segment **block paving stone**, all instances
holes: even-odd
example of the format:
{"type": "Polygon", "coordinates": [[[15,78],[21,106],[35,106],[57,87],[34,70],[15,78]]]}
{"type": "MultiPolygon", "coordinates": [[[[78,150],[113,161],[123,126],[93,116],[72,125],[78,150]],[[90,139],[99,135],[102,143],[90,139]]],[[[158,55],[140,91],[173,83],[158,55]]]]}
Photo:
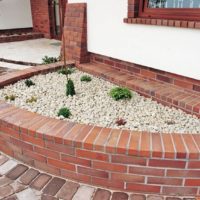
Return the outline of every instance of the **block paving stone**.
{"type": "Polygon", "coordinates": [[[134,194],[123,192],[112,191],[107,189],[93,187],[82,184],[53,176],[35,169],[23,164],[19,164],[15,161],[3,155],[0,155],[0,172],[2,173],[0,177],[0,200],[198,200],[194,197],[178,197],[160,196],[151,194],[134,194]]]}
{"type": "Polygon", "coordinates": [[[72,199],[74,195],[77,191],[80,185],[77,183],[72,182],[68,181],[67,181],[60,191],[58,192],[57,197],[61,199],[67,200],[71,200],[72,199]]]}
{"type": "Polygon", "coordinates": [[[53,196],[57,194],[57,193],[65,183],[66,181],[63,179],[55,177],[55,178],[52,179],[45,188],[44,187],[43,193],[46,194],[53,196]]]}
{"type": "Polygon", "coordinates": [[[23,184],[25,185],[29,185],[39,174],[39,171],[38,171],[34,169],[29,169],[26,173],[22,175],[19,181],[23,184]]]}
{"type": "Polygon", "coordinates": [[[13,170],[9,172],[6,176],[11,179],[14,180],[21,176],[23,173],[24,175],[24,172],[28,170],[28,167],[21,164],[20,164],[16,166],[13,170]]]}

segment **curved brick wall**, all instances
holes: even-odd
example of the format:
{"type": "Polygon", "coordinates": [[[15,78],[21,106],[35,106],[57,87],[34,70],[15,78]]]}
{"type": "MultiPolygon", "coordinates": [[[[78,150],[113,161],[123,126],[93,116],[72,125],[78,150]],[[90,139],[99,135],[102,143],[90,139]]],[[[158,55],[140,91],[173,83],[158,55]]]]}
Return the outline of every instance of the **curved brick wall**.
{"type": "MultiPolygon", "coordinates": [[[[142,132],[124,131],[66,122],[46,117],[20,109],[1,101],[0,104],[0,150],[7,154],[35,167],[60,176],[80,181],[86,183],[110,188],[145,193],[153,193],[166,195],[191,196],[195,196],[200,195],[200,135],[194,135],[186,134],[182,135],[176,134],[157,134],[142,132]]],[[[38,73],[51,71],[60,67],[62,63],[45,66],[41,66],[14,73],[0,77],[0,87],[12,83],[22,78],[26,78],[38,73]]]]}

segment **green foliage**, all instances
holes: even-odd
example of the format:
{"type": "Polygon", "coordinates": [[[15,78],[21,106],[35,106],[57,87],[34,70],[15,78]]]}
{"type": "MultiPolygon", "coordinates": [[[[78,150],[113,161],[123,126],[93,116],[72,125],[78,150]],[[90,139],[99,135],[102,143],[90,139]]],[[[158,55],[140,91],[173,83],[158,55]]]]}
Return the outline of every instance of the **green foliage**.
{"type": "Polygon", "coordinates": [[[74,74],[75,68],[70,68],[72,67],[69,68],[68,66],[67,68],[63,68],[58,71],[59,74],[68,75],[72,74],[73,72],[74,74]]]}
{"type": "Polygon", "coordinates": [[[49,64],[54,63],[59,61],[59,58],[54,57],[44,56],[42,59],[43,63],[42,61],[42,64],[49,64]]]}
{"type": "Polygon", "coordinates": [[[61,108],[58,112],[58,116],[63,116],[65,118],[69,118],[71,116],[71,112],[70,111],[67,107],[65,107],[61,108]]]}
{"type": "Polygon", "coordinates": [[[35,84],[32,80],[28,79],[26,80],[25,81],[25,85],[28,87],[35,85],[35,84]]]}
{"type": "Polygon", "coordinates": [[[110,93],[109,93],[112,98],[117,101],[123,99],[130,99],[132,98],[132,94],[130,90],[126,88],[118,87],[114,87],[116,88],[111,89],[110,93]]]}
{"type": "Polygon", "coordinates": [[[32,97],[26,100],[26,103],[32,103],[37,102],[37,97],[32,96],[32,97]]]}
{"type": "Polygon", "coordinates": [[[7,95],[5,96],[5,100],[7,100],[14,101],[16,98],[16,96],[12,94],[13,95],[7,95]]]}
{"type": "Polygon", "coordinates": [[[70,79],[67,81],[66,88],[66,94],[67,96],[71,95],[71,96],[75,95],[75,89],[73,81],[70,79]]]}
{"type": "Polygon", "coordinates": [[[91,77],[87,75],[83,75],[81,78],[81,81],[84,82],[89,82],[93,79],[91,77]]]}

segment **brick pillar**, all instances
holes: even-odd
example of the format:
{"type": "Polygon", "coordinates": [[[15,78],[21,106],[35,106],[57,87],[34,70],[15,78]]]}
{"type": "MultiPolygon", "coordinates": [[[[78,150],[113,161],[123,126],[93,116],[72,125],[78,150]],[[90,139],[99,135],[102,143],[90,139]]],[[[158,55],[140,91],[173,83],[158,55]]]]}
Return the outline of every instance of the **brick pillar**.
{"type": "Polygon", "coordinates": [[[64,36],[63,38],[65,41],[62,46],[62,54],[63,52],[63,48],[65,48],[65,53],[67,61],[68,60],[72,60],[78,63],[84,63],[89,62],[89,54],[87,50],[87,18],[86,13],[87,7],[86,3],[74,3],[72,4],[67,4],[66,7],[64,24],[64,28],[63,32],[64,36]]]}
{"type": "Polygon", "coordinates": [[[43,33],[45,37],[49,38],[51,37],[50,28],[50,24],[49,7],[49,1],[47,0],[31,0],[32,19],[33,21],[33,30],[37,32],[43,33]]]}
{"type": "Polygon", "coordinates": [[[134,18],[138,17],[139,11],[139,6],[140,0],[128,0],[128,18],[134,18]]]}

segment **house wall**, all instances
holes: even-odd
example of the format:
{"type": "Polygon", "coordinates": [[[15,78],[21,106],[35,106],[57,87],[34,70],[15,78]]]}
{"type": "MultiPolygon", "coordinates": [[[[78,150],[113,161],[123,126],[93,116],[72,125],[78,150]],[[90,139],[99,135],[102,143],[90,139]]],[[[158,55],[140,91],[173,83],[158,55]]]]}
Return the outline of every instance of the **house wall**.
{"type": "Polygon", "coordinates": [[[32,20],[31,11],[30,0],[0,0],[0,30],[10,29],[27,28],[32,27],[32,20]]]}
{"type": "Polygon", "coordinates": [[[200,44],[200,37],[199,39],[200,30],[158,26],[133,24],[127,24],[123,22],[123,18],[127,17],[128,1],[124,0],[100,0],[70,0],[67,2],[71,3],[86,2],[88,7],[87,13],[88,19],[88,51],[98,54],[104,55],[121,60],[126,61],[161,70],[189,77],[200,80],[199,60],[200,44]]]}

